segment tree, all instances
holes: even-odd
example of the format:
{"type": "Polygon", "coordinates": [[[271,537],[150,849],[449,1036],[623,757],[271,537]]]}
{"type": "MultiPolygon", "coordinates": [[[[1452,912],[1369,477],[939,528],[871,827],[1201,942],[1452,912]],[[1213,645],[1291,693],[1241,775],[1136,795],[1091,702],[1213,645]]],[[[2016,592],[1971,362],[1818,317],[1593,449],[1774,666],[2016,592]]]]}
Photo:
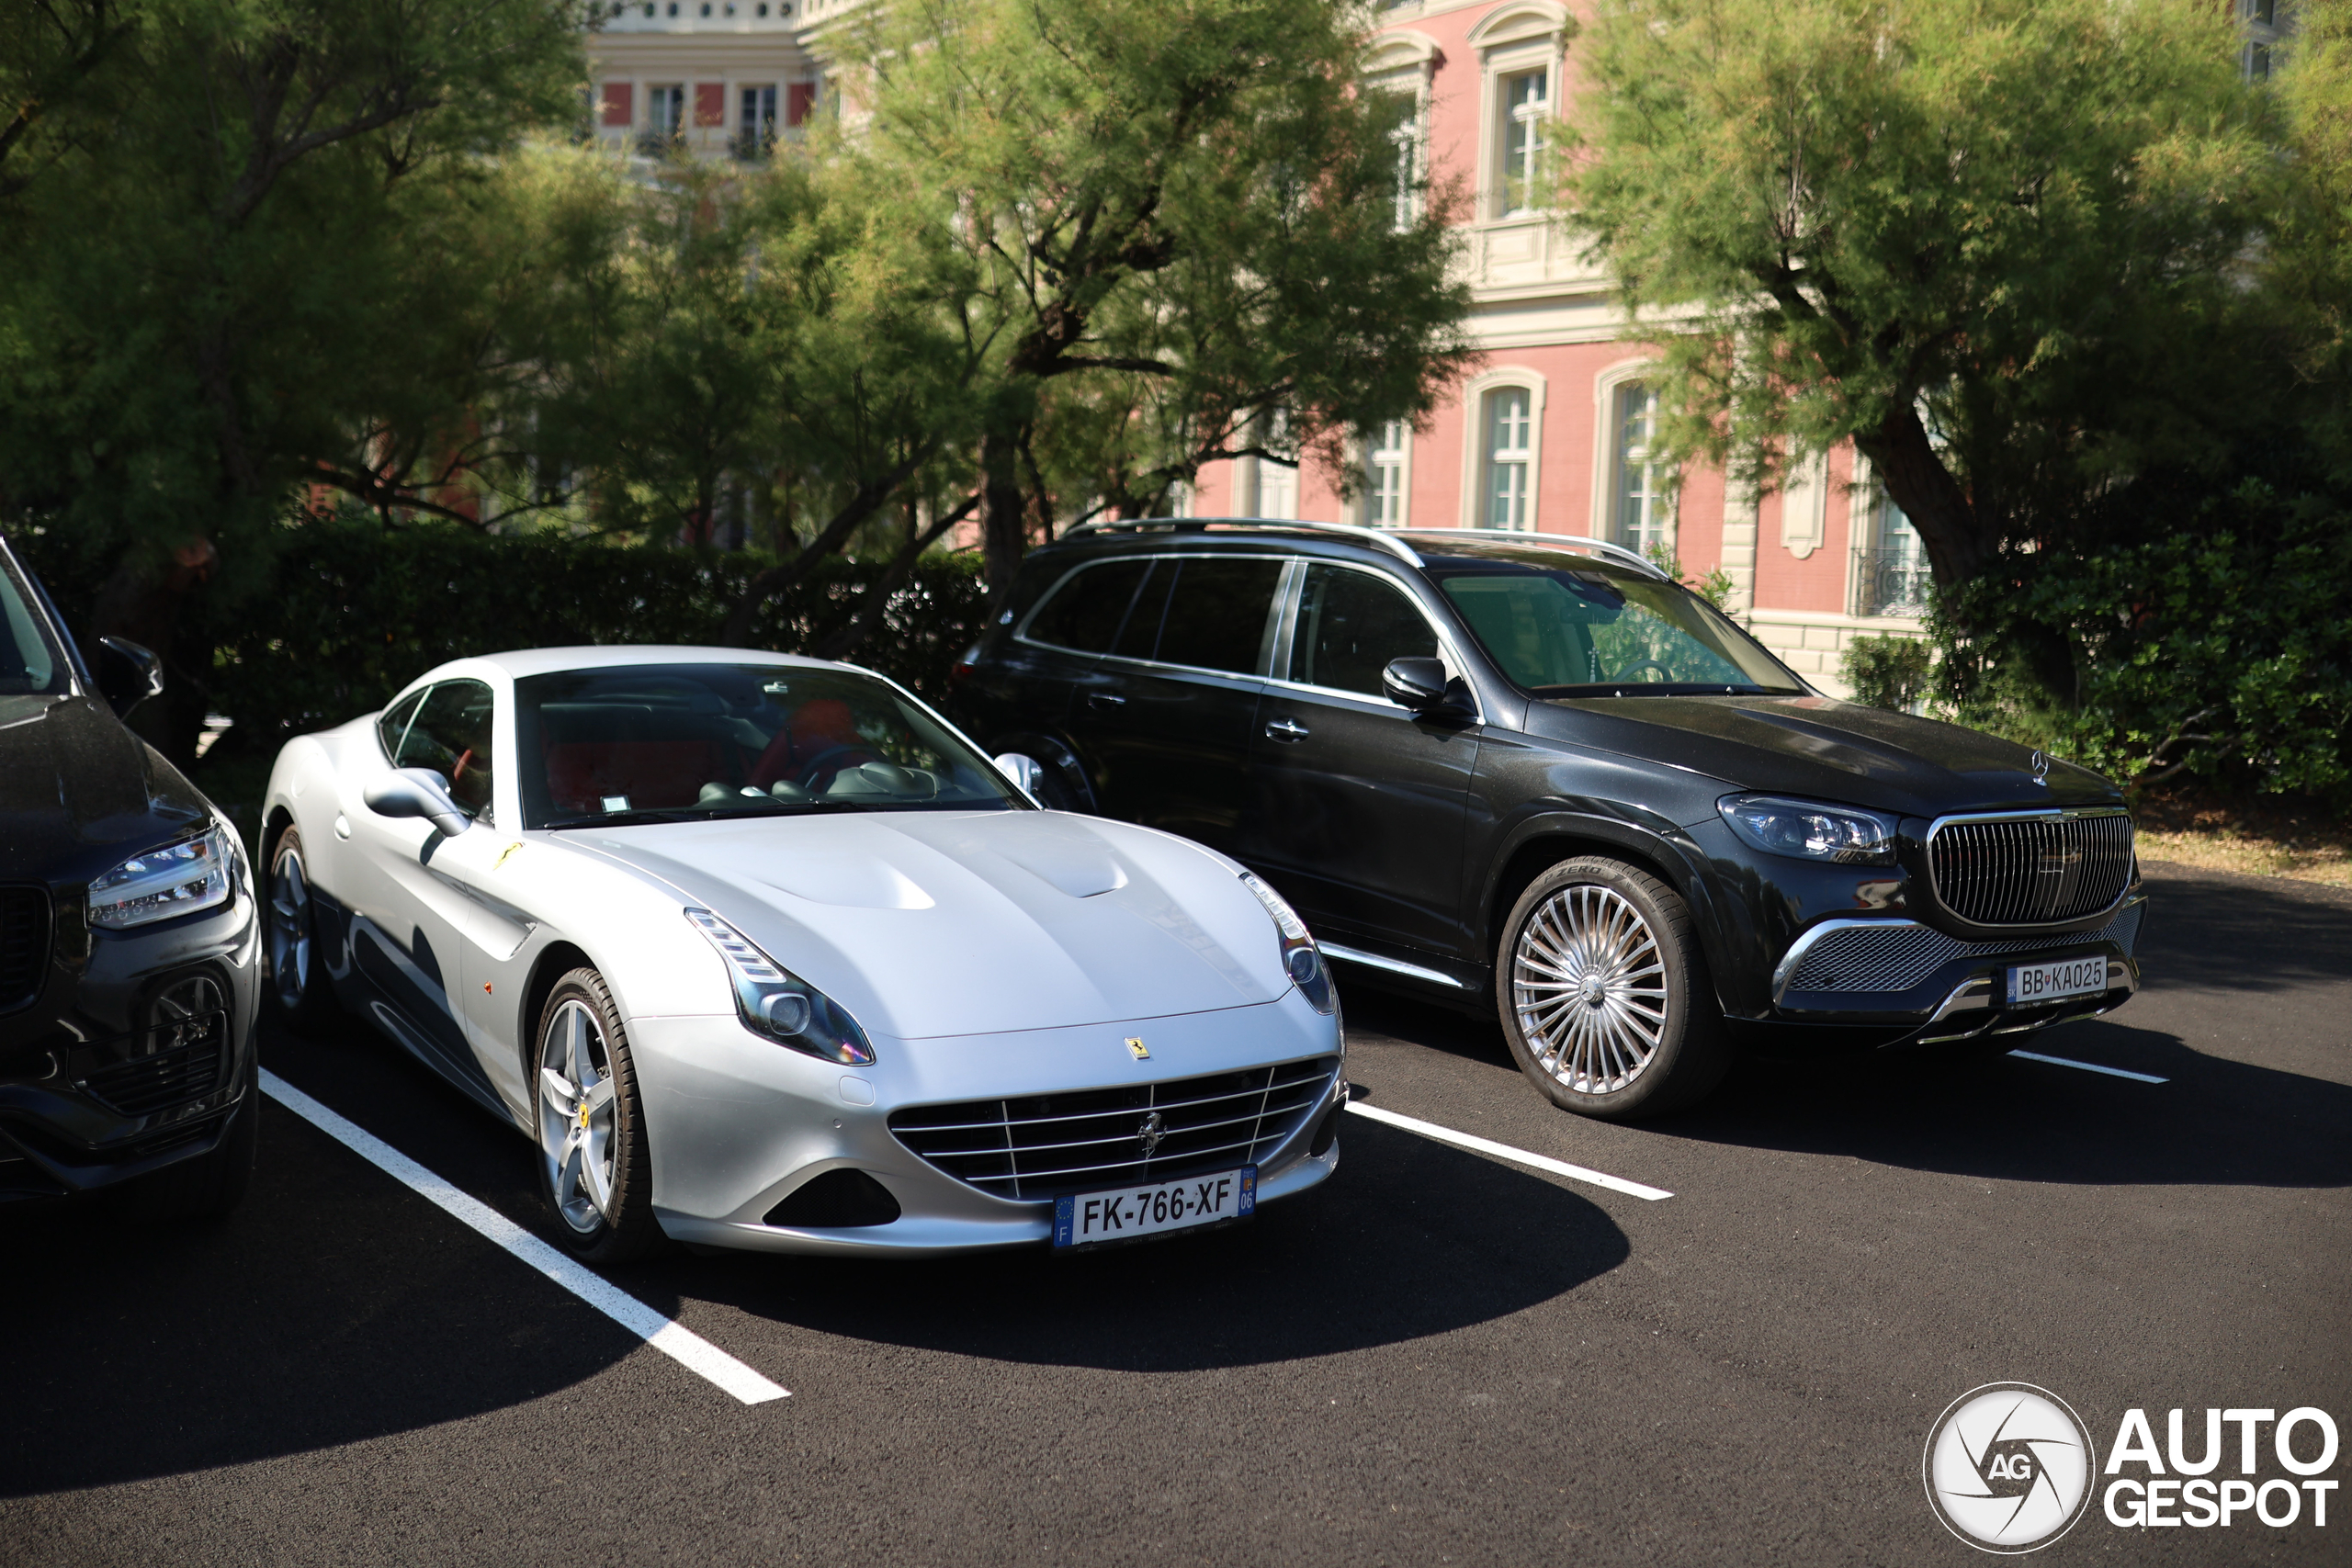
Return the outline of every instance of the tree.
{"type": "Polygon", "coordinates": [[[977,463],[991,588],[1001,601],[1034,528],[1050,532],[1058,512],[1143,513],[1209,461],[1252,451],[1282,462],[1336,457],[1353,432],[1426,414],[1472,356],[1461,330],[1467,293],[1450,280],[1452,200],[1438,190],[1416,222],[1396,222],[1396,164],[1386,118],[1356,85],[1363,33],[1357,11],[1327,0],[907,0],[876,8],[842,37],[847,157],[899,228],[963,265],[971,290],[955,308],[961,336],[987,364],[977,463]]]}
{"type": "Polygon", "coordinates": [[[156,646],[175,672],[170,747],[187,757],[200,722],[209,650],[172,649],[179,600],[216,571],[251,581],[266,567],[272,530],[310,485],[340,485],[380,500],[387,440],[428,448],[463,417],[465,388],[447,385],[447,369],[477,357],[483,280],[462,262],[481,255],[495,158],[527,130],[575,117],[584,6],[570,0],[59,0],[49,34],[16,6],[7,26],[0,113],[24,130],[7,153],[0,268],[0,506],[73,533],[119,561],[98,618],[156,646]]]}
{"type": "Polygon", "coordinates": [[[2245,260],[2273,180],[2262,96],[2240,82],[2230,8],[2184,0],[1648,0],[1609,7],[1596,26],[1564,189],[1575,227],[1615,272],[1627,310],[1654,326],[1662,346],[1662,435],[1682,456],[1727,464],[1740,479],[1767,485],[1790,457],[1851,440],[1919,531],[1939,585],[1974,577],[2007,540],[2062,541],[2083,499],[2157,453],[2174,466],[2222,465],[2279,367],[2242,352],[2245,260]]]}

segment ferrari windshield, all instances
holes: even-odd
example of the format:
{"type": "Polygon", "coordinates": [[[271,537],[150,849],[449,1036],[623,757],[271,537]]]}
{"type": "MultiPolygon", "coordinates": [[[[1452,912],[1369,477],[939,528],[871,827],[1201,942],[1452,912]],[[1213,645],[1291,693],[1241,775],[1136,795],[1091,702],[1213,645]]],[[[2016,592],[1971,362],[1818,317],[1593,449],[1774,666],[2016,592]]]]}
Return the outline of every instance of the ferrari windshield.
{"type": "Polygon", "coordinates": [[[772,665],[660,664],[574,671],[516,681],[518,775],[526,826],[558,828],[838,810],[1010,809],[1020,802],[991,764],[918,706],[879,680],[840,670],[772,665]]]}
{"type": "Polygon", "coordinates": [[[1804,689],[1764,649],[1700,597],[1668,582],[1593,562],[1541,566],[1496,560],[1431,573],[1481,646],[1511,680],[1540,697],[1794,692],[1804,689]]]}

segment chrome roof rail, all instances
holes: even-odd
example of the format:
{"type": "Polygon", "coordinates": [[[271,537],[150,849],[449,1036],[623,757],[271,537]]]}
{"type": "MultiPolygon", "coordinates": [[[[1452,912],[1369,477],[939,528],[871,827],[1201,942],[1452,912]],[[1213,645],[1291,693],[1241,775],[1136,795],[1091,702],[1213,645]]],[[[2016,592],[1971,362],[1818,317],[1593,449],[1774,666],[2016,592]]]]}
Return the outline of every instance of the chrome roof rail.
{"type": "Polygon", "coordinates": [[[1415,528],[1404,530],[1407,534],[1430,536],[1459,535],[1471,537],[1498,539],[1541,546],[1591,550],[1634,567],[1660,581],[1672,581],[1668,574],[1646,558],[1625,546],[1589,536],[1495,528],[1455,527],[1448,528],[1415,528]]]}
{"type": "Polygon", "coordinates": [[[1065,539],[1084,534],[1152,530],[1206,533],[1209,529],[1243,531],[1251,530],[1338,536],[1382,548],[1416,569],[1424,564],[1418,553],[1393,533],[1381,529],[1352,525],[1311,521],[1236,518],[1152,518],[1130,520],[1097,520],[1075,525],[1059,536],[1065,539]]]}

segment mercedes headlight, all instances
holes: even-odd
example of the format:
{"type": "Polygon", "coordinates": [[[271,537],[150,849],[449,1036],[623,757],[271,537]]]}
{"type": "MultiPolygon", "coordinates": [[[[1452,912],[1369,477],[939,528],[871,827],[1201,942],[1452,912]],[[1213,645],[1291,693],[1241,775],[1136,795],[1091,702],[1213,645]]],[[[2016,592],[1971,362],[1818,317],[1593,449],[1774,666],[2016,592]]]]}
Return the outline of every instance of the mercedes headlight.
{"type": "Polygon", "coordinates": [[[842,1065],[863,1066],[875,1062],[873,1048],[854,1018],[819,989],[791,974],[727,922],[705,908],[687,908],[684,914],[722,956],[731,979],[741,1019],[749,1030],[783,1045],[842,1065]]]}
{"type": "Polygon", "coordinates": [[[1719,810],[1735,833],[1747,845],[1768,853],[1846,864],[1891,864],[1894,859],[1896,824],[1893,819],[1860,808],[1764,795],[1730,795],[1719,801],[1719,810]]]}
{"type": "Polygon", "coordinates": [[[1336,1004],[1329,973],[1307,928],[1284,899],[1257,876],[1245,871],[1239,878],[1263,906],[1279,932],[1283,970],[1318,1013],[1331,1013],[1336,1004]]]}
{"type": "Polygon", "coordinates": [[[121,931],[213,908],[229,900],[233,884],[236,851],[231,833],[218,824],[198,837],[134,856],[91,882],[87,891],[89,923],[101,929],[121,931]]]}

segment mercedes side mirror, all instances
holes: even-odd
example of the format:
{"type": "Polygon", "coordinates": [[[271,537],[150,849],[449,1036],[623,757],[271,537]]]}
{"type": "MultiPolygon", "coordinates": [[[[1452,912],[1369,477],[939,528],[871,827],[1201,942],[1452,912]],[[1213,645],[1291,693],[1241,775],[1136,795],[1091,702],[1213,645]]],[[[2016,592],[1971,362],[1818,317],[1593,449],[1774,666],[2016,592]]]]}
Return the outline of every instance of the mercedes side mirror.
{"type": "Polygon", "coordinates": [[[1434,658],[1409,657],[1394,660],[1385,666],[1382,678],[1383,692],[1391,701],[1419,716],[1465,705],[1454,689],[1458,682],[1449,682],[1442,661],[1434,658]]]}
{"type": "Polygon", "coordinates": [[[162,692],[165,682],[159,657],[146,647],[124,638],[110,636],[98,638],[95,674],[98,689],[119,718],[128,716],[140,703],[162,692]]]}
{"type": "Polygon", "coordinates": [[[444,834],[454,836],[466,830],[472,823],[449,796],[447,781],[438,772],[422,768],[404,768],[387,773],[369,784],[363,792],[364,804],[377,814],[392,818],[419,818],[428,820],[444,834]]]}

